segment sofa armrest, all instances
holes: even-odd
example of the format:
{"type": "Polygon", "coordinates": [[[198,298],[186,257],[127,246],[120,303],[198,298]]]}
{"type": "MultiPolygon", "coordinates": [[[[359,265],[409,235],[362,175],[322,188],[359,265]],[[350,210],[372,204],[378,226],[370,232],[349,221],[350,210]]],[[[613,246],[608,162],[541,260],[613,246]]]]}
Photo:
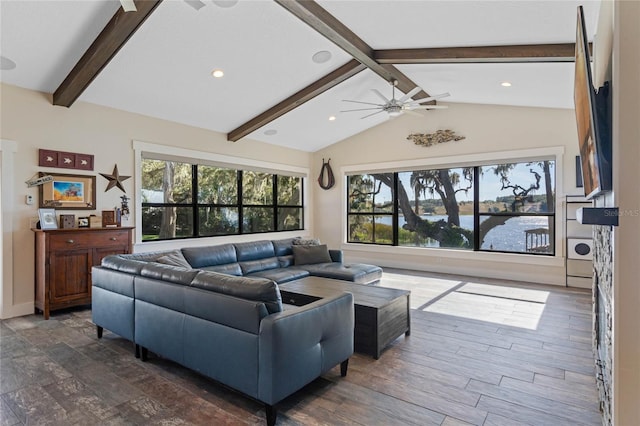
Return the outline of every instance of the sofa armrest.
{"type": "Polygon", "coordinates": [[[346,360],[354,353],[354,308],[352,293],[343,293],[322,299],[307,305],[267,316],[261,321],[259,339],[259,356],[258,399],[268,404],[272,405],[301,388],[338,364],[346,360]]]}
{"type": "Polygon", "coordinates": [[[329,252],[329,254],[333,262],[337,262],[342,263],[343,261],[343,254],[342,250],[336,249],[330,249],[329,252]]]}

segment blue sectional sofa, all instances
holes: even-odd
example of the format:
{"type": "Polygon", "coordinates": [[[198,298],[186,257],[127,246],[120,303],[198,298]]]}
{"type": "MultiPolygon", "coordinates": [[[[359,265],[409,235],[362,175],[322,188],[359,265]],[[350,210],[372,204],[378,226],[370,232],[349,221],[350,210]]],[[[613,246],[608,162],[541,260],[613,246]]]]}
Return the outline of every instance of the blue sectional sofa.
{"type": "Polygon", "coordinates": [[[100,338],[105,328],[135,343],[136,352],[144,361],[148,350],[186,366],[264,403],[268,424],[275,424],[277,403],[340,363],[342,376],[346,375],[349,356],[353,354],[354,320],[353,296],[346,292],[300,307],[283,306],[278,284],[311,275],[345,279],[356,282],[369,283],[380,280],[381,268],[371,265],[346,265],[341,262],[341,252],[307,246],[295,247],[292,239],[191,248],[170,251],[107,256],[101,266],[92,269],[92,316],[100,338]]]}

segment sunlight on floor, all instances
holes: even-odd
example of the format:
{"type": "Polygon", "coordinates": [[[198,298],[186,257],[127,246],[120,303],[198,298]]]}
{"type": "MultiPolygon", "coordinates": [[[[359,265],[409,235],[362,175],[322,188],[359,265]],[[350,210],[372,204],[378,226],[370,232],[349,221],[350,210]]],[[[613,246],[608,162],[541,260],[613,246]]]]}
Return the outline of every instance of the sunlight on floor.
{"type": "Polygon", "coordinates": [[[380,284],[381,286],[411,290],[411,309],[415,309],[430,312],[528,329],[536,330],[550,292],[507,285],[495,285],[421,276],[414,277],[405,275],[385,272],[380,284]]]}
{"type": "Polygon", "coordinates": [[[422,310],[426,311],[470,319],[535,330],[545,307],[544,303],[529,302],[490,296],[464,293],[454,291],[422,310]]]}

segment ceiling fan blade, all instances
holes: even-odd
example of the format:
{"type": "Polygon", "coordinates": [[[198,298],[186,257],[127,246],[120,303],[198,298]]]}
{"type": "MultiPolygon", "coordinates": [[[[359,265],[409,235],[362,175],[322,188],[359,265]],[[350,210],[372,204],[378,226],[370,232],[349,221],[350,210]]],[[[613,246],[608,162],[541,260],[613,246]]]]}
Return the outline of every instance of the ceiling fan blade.
{"type": "Polygon", "coordinates": [[[428,97],[429,98],[423,98],[409,101],[408,103],[418,103],[418,104],[431,101],[442,98],[450,96],[450,93],[446,93],[440,94],[428,97]]]}
{"type": "Polygon", "coordinates": [[[384,110],[380,110],[380,111],[367,115],[363,117],[360,118],[362,119],[367,118],[374,115],[378,114],[382,112],[384,112],[384,110]]]}
{"type": "Polygon", "coordinates": [[[351,100],[342,100],[343,102],[347,102],[363,104],[372,105],[381,107],[385,106],[382,104],[378,104],[374,103],[366,102],[351,100]]]}
{"type": "Polygon", "coordinates": [[[398,102],[399,103],[403,103],[409,99],[422,90],[421,88],[417,86],[399,99],[398,102]]]}
{"type": "Polygon", "coordinates": [[[441,109],[448,109],[448,106],[438,105],[412,105],[402,109],[405,110],[422,110],[441,109]]]}
{"type": "Polygon", "coordinates": [[[381,108],[361,108],[361,109],[343,110],[339,112],[344,112],[361,111],[377,110],[381,110],[381,108]]]}
{"type": "Polygon", "coordinates": [[[376,89],[371,89],[377,96],[383,100],[385,104],[390,102],[390,100],[388,99],[383,95],[376,89]]]}

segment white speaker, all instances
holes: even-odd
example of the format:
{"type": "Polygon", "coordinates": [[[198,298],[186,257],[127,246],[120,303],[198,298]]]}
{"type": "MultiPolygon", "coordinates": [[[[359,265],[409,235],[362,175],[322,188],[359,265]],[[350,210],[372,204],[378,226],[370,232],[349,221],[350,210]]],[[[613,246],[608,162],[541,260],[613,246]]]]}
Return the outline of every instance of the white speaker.
{"type": "Polygon", "coordinates": [[[592,239],[580,238],[568,238],[567,247],[567,254],[569,259],[592,260],[593,258],[593,244],[592,239]]]}

